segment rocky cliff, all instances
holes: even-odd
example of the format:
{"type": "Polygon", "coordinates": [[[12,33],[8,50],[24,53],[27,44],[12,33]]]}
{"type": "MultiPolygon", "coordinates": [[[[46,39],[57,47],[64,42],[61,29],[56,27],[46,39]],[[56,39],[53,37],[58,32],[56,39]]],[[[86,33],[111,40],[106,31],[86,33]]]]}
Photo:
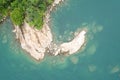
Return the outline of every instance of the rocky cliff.
{"type": "Polygon", "coordinates": [[[22,48],[26,51],[34,58],[37,60],[40,60],[44,58],[45,54],[45,53],[49,53],[53,55],[56,55],[64,53],[68,54],[72,54],[78,51],[82,46],[85,42],[85,37],[86,31],[84,30],[80,32],[79,33],[74,39],[69,42],[66,42],[60,45],[59,46],[54,43],[53,42],[53,36],[51,32],[51,30],[49,26],[49,21],[50,13],[56,5],[60,3],[60,2],[64,0],[55,0],[51,7],[46,11],[46,15],[44,19],[44,24],[42,29],[40,30],[35,29],[34,27],[29,25],[28,23],[24,22],[25,23],[21,26],[16,26],[15,24],[15,29],[14,31],[16,35],[16,37],[19,41],[21,45],[22,48]]]}

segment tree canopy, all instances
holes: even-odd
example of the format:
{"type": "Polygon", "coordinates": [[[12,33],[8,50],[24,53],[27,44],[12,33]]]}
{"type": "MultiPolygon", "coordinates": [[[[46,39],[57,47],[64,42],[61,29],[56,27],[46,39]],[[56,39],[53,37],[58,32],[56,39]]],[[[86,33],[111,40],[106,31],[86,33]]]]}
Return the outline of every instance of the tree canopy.
{"type": "Polygon", "coordinates": [[[16,25],[20,25],[19,26],[23,24],[24,20],[30,24],[31,26],[35,26],[38,30],[39,29],[42,27],[43,23],[43,19],[45,15],[45,11],[46,11],[48,6],[52,4],[54,0],[0,0],[0,19],[1,19],[6,16],[9,16],[14,24],[16,25]]]}

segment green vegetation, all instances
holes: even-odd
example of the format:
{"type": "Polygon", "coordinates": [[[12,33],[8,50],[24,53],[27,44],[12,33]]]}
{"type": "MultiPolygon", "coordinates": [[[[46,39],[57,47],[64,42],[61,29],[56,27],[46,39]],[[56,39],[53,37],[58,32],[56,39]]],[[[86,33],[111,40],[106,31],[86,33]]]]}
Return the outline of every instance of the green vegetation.
{"type": "Polygon", "coordinates": [[[35,26],[37,29],[41,29],[43,24],[43,19],[45,15],[45,11],[46,11],[48,6],[52,4],[54,0],[0,0],[0,19],[1,19],[6,16],[9,16],[14,24],[16,25],[20,25],[19,26],[23,24],[24,21],[28,22],[31,26],[35,26]]]}
{"type": "Polygon", "coordinates": [[[21,25],[24,19],[23,15],[24,17],[22,10],[20,8],[16,8],[11,12],[10,16],[12,20],[15,25],[21,25]]]}

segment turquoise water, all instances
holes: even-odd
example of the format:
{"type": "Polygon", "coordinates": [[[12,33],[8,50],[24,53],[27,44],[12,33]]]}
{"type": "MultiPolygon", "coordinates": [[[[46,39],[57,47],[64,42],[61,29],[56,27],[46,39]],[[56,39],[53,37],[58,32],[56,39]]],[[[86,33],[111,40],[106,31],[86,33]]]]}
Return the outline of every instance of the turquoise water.
{"type": "Polygon", "coordinates": [[[10,20],[8,20],[2,24],[0,26],[0,80],[119,80],[120,78],[120,34],[119,30],[120,22],[120,4],[119,6],[120,1],[118,0],[66,0],[62,5],[58,6],[56,10],[52,12],[51,17],[51,27],[54,32],[53,34],[57,37],[54,37],[57,42],[69,41],[69,39],[72,39],[74,34],[72,33],[78,30],[85,28],[89,29],[88,30],[87,37],[87,44],[83,47],[82,51],[80,51],[76,54],[70,56],[66,56],[50,57],[49,56],[42,61],[41,62],[37,62],[24,52],[20,47],[15,37],[14,33],[11,32],[13,28],[11,23],[10,20]]]}

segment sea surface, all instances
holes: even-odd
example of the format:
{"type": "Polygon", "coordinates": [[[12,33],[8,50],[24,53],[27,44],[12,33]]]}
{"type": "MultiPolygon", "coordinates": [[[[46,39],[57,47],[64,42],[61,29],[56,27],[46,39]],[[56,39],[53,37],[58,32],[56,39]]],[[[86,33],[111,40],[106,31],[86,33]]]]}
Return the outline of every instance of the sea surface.
{"type": "Polygon", "coordinates": [[[26,52],[22,50],[18,42],[15,38],[15,34],[12,32],[13,28],[11,21],[8,18],[4,23],[0,24],[0,80],[120,80],[120,0],[66,0],[65,2],[60,5],[57,6],[55,10],[51,13],[51,21],[50,23],[51,27],[54,37],[54,41],[56,41],[58,45],[59,44],[66,41],[70,41],[77,32],[83,29],[87,29],[86,39],[86,43],[80,51],[73,55],[69,56],[63,56],[51,57],[48,55],[45,59],[40,62],[35,61],[34,59],[29,56],[26,52]],[[75,34],[73,33],[76,32],[75,34]]]}

